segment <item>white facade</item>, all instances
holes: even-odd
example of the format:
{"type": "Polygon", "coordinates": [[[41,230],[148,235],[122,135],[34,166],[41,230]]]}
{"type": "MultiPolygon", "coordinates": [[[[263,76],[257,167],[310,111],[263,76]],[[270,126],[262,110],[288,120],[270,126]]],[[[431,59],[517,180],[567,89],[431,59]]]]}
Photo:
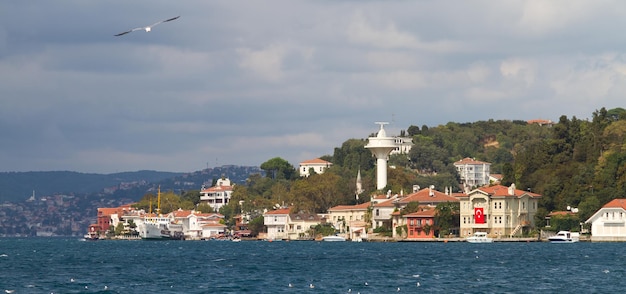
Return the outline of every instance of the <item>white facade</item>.
{"type": "Polygon", "coordinates": [[[264,213],[264,224],[267,228],[267,240],[282,240],[288,238],[287,233],[287,225],[289,213],[289,208],[284,208],[264,213]]]}
{"type": "Polygon", "coordinates": [[[397,154],[408,154],[413,146],[412,139],[411,137],[395,137],[395,142],[397,146],[395,149],[390,152],[390,155],[397,154]]]}
{"type": "Polygon", "coordinates": [[[308,177],[309,175],[310,169],[312,169],[318,174],[323,174],[326,169],[330,167],[333,163],[318,158],[316,159],[315,159],[304,161],[300,163],[299,172],[301,177],[308,177]]]}
{"type": "Polygon", "coordinates": [[[328,210],[327,222],[332,224],[341,234],[346,234],[348,239],[355,241],[356,240],[367,239],[367,231],[368,223],[366,223],[366,216],[372,202],[361,203],[363,204],[351,205],[342,205],[333,207],[328,210]]]}
{"type": "Polygon", "coordinates": [[[626,241],[626,199],[614,199],[599,210],[585,222],[591,224],[591,241],[626,241]]]}
{"type": "Polygon", "coordinates": [[[203,187],[200,192],[200,203],[205,203],[212,207],[214,211],[218,212],[221,207],[229,203],[233,190],[229,179],[219,179],[214,187],[207,188],[203,187]]]}
{"type": "Polygon", "coordinates": [[[466,188],[478,187],[490,184],[490,163],[485,162],[477,161],[471,158],[465,158],[461,160],[454,163],[461,180],[466,188]]]}

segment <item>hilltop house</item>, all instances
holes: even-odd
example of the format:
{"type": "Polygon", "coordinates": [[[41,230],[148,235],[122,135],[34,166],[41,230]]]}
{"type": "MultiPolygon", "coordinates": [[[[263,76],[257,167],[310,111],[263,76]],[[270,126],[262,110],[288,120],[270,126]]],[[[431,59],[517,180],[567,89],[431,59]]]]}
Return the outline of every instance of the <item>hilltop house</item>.
{"type": "Polygon", "coordinates": [[[522,235],[529,232],[534,225],[534,217],[537,211],[539,198],[543,197],[538,194],[526,191],[516,189],[514,183],[509,187],[498,185],[481,187],[473,190],[467,194],[460,194],[455,196],[460,200],[460,232],[462,237],[470,236],[477,232],[485,232],[494,237],[510,237],[522,235]]]}
{"type": "Polygon", "coordinates": [[[209,188],[203,186],[200,192],[200,203],[205,203],[212,207],[214,211],[218,211],[223,206],[229,203],[233,190],[233,186],[228,178],[222,178],[217,181],[215,186],[209,188]]]}
{"type": "Polygon", "coordinates": [[[323,174],[325,170],[325,169],[329,168],[332,164],[333,163],[317,158],[315,159],[308,160],[301,162],[300,163],[299,172],[301,177],[307,177],[311,174],[310,173],[311,168],[315,173],[319,174],[323,174]]]}
{"type": "Polygon", "coordinates": [[[584,222],[591,224],[591,241],[626,241],[626,199],[614,199],[607,203],[587,220],[584,222]]]}
{"type": "Polygon", "coordinates": [[[490,182],[490,167],[491,163],[484,162],[476,160],[472,158],[465,158],[454,163],[457,171],[464,186],[465,190],[467,190],[473,187],[488,185],[490,182]]]}

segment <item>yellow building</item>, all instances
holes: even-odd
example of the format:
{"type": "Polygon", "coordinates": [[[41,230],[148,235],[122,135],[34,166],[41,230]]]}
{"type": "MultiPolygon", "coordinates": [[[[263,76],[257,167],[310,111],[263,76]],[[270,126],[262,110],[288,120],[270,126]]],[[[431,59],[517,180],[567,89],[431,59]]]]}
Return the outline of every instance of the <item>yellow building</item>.
{"type": "Polygon", "coordinates": [[[526,191],[516,189],[514,183],[509,187],[498,185],[481,187],[473,190],[466,194],[459,194],[455,196],[460,200],[460,233],[461,237],[467,237],[472,235],[476,232],[485,232],[490,236],[495,238],[521,236],[525,233],[528,233],[535,225],[534,219],[538,206],[538,201],[542,196],[538,194],[526,191]]]}

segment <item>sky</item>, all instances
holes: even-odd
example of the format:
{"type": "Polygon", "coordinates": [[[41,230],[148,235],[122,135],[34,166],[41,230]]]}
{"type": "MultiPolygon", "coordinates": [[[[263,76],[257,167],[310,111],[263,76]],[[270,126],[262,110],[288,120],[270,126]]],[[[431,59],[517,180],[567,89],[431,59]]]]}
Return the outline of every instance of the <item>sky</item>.
{"type": "Polygon", "coordinates": [[[563,115],[587,120],[599,108],[625,107],[626,81],[626,35],[626,1],[420,1],[367,1],[361,0],[273,1],[204,0],[174,1],[152,0],[119,1],[5,1],[0,10],[0,172],[69,171],[103,174],[142,170],[189,172],[225,165],[257,166],[277,156],[298,167],[299,162],[331,154],[348,139],[366,139],[380,128],[375,122],[390,122],[385,128],[388,135],[397,135],[411,125],[432,127],[452,122],[547,119],[557,121],[563,115]],[[116,38],[114,34],[180,15],[179,19],[156,26],[151,32],[137,31],[116,38]]]}

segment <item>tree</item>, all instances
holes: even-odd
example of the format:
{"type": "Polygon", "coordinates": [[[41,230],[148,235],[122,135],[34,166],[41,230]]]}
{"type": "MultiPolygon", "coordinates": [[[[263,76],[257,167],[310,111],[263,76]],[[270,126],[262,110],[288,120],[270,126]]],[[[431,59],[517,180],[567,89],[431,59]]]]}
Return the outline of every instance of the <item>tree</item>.
{"type": "Polygon", "coordinates": [[[283,159],[279,157],[275,157],[261,164],[260,168],[266,172],[266,176],[272,179],[293,179],[296,174],[296,170],[290,163],[283,159]]]}
{"type": "Polygon", "coordinates": [[[417,201],[411,201],[400,211],[401,215],[404,215],[419,211],[419,202],[417,201]]]}
{"type": "Polygon", "coordinates": [[[260,233],[258,232],[262,232],[264,228],[264,217],[262,216],[258,216],[250,221],[248,224],[248,228],[251,232],[251,235],[256,236],[260,233]]]}
{"type": "Polygon", "coordinates": [[[459,225],[459,217],[458,219],[459,211],[459,203],[447,202],[443,202],[436,205],[435,211],[435,222],[439,229],[440,235],[447,235],[450,231],[450,229],[459,225]]]}

